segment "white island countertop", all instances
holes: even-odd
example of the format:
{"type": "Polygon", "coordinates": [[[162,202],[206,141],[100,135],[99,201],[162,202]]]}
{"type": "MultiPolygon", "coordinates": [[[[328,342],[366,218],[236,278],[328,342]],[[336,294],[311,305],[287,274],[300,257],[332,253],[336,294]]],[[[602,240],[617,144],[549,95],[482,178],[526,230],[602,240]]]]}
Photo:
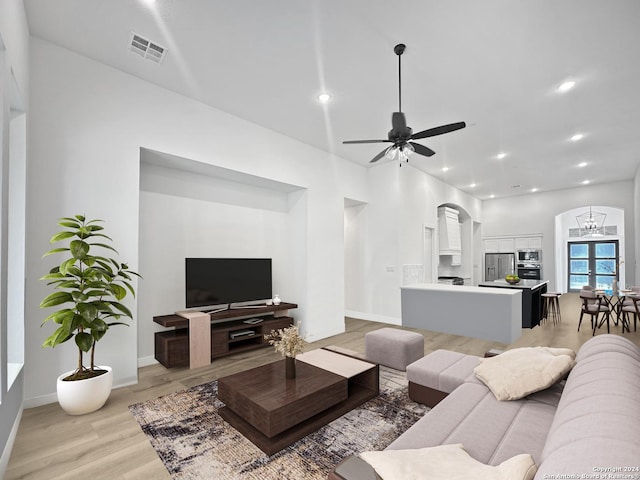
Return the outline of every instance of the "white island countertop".
{"type": "Polygon", "coordinates": [[[496,288],[528,289],[534,290],[539,288],[548,283],[548,280],[540,280],[522,279],[516,284],[510,284],[503,279],[497,279],[499,280],[488,281],[479,283],[479,286],[485,287],[496,288]]]}
{"type": "Polygon", "coordinates": [[[412,290],[426,290],[448,292],[469,293],[481,291],[483,294],[490,293],[494,293],[500,295],[510,295],[517,294],[517,291],[510,290],[506,290],[497,285],[493,288],[481,288],[476,286],[462,285],[436,284],[437,283],[421,283],[404,286],[401,286],[401,289],[412,290]]]}

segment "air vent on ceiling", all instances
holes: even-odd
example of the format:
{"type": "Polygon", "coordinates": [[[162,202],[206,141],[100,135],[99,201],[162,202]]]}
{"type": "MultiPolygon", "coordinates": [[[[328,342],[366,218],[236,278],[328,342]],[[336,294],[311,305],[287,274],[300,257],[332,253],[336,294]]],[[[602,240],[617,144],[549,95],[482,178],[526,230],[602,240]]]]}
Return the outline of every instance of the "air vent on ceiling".
{"type": "Polygon", "coordinates": [[[148,59],[156,63],[161,63],[165,56],[168,49],[146,38],[132,32],[130,42],[130,50],[144,58],[148,59]]]}

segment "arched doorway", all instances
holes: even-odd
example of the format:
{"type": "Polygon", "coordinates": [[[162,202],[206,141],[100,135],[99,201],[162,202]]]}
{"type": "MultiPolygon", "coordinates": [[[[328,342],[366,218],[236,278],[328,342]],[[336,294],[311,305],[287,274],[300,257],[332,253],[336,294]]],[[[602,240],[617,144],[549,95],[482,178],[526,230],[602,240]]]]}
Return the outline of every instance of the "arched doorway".
{"type": "Polygon", "coordinates": [[[610,288],[614,280],[624,283],[625,275],[625,232],[624,209],[604,206],[591,206],[587,205],[558,214],[555,218],[555,224],[556,288],[563,293],[580,290],[583,285],[589,285],[600,288],[610,288]],[[606,215],[602,227],[592,232],[585,230],[577,218],[582,216],[591,209],[606,215]]]}

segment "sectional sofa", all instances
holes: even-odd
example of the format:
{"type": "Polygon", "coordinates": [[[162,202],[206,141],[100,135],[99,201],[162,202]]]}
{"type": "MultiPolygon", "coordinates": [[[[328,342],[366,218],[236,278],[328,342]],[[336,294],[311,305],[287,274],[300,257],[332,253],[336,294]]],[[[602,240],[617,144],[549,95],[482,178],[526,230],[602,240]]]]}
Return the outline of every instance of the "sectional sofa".
{"type": "MultiPolygon", "coordinates": [[[[567,478],[640,479],[640,348],[624,337],[604,334],[590,339],[577,351],[576,362],[567,379],[545,390],[515,401],[498,401],[488,387],[470,375],[421,419],[387,447],[387,450],[413,449],[460,443],[473,458],[488,465],[496,465],[518,454],[530,454],[538,467],[535,480],[567,478]]],[[[377,480],[381,479],[371,467],[356,455],[346,459],[329,474],[329,480],[377,480]]]]}

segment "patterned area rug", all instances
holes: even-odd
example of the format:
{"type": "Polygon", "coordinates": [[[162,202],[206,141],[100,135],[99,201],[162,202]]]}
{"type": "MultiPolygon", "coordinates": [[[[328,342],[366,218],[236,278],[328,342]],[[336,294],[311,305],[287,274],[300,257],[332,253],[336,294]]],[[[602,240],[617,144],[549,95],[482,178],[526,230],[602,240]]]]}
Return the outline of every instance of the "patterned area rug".
{"type": "Polygon", "coordinates": [[[380,367],[380,395],[308,436],[270,457],[266,455],[229,425],[216,412],[223,405],[217,398],[217,381],[201,385],[129,407],[169,472],[173,479],[262,480],[269,479],[324,480],[331,469],[345,457],[362,451],[383,449],[425,414],[428,408],[408,399],[405,373],[380,367]]]}

